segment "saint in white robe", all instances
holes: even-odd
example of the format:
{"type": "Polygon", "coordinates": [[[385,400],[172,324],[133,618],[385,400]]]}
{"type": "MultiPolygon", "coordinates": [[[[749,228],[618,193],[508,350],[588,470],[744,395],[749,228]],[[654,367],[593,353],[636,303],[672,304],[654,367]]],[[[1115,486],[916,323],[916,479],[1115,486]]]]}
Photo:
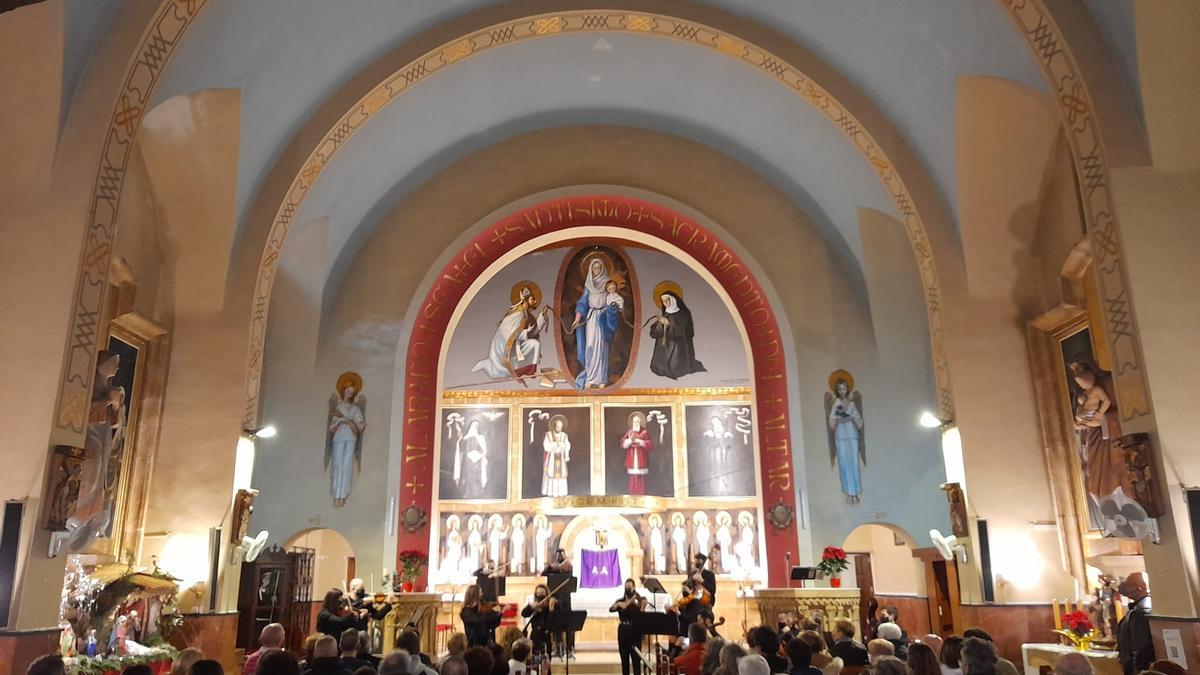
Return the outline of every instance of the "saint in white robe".
{"type": "Polygon", "coordinates": [[[525,533],[523,528],[513,526],[510,541],[511,551],[509,560],[510,564],[509,570],[514,574],[520,574],[523,570],[525,550],[525,533]]]}
{"type": "Polygon", "coordinates": [[[491,340],[487,358],[478,361],[472,368],[472,372],[483,371],[493,379],[511,378],[517,375],[535,373],[540,357],[540,342],[535,336],[545,330],[547,317],[544,313],[534,318],[528,310],[526,305],[523,301],[510,308],[500,322],[491,340]]]}
{"type": "Polygon", "coordinates": [[[568,466],[571,446],[569,438],[564,431],[549,431],[544,435],[543,446],[544,453],[542,491],[543,495],[549,497],[567,496],[568,492],[568,466]]]}
{"type": "Polygon", "coordinates": [[[662,574],[666,573],[666,559],[663,533],[661,528],[655,527],[650,530],[650,545],[652,564],[652,571],[656,574],[662,574]]]}
{"type": "Polygon", "coordinates": [[[734,553],[732,536],[728,526],[724,525],[718,527],[716,535],[717,542],[721,547],[722,554],[720,563],[723,571],[727,573],[733,572],[734,563],[736,562],[734,553]]]}
{"type": "Polygon", "coordinates": [[[687,534],[684,526],[676,526],[672,533],[672,540],[676,569],[677,573],[685,573],[689,569],[687,555],[687,534]]]}

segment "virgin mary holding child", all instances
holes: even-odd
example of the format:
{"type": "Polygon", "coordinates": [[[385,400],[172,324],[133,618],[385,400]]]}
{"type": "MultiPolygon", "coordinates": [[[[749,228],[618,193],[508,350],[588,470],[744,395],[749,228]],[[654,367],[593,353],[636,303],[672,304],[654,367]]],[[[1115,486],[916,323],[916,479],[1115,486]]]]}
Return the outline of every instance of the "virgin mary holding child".
{"type": "Polygon", "coordinates": [[[583,258],[584,288],[575,308],[575,317],[570,329],[575,335],[576,353],[581,369],[576,378],[577,389],[602,388],[609,386],[609,367],[610,347],[622,317],[625,301],[619,292],[624,285],[624,276],[615,274],[605,254],[595,253],[583,258]]]}

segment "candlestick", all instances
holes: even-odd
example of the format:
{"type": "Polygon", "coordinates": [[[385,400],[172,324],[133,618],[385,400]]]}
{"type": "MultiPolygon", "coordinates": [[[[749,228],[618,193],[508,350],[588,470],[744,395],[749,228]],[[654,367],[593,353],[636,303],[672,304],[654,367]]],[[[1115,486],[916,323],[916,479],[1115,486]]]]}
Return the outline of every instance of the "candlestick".
{"type": "Polygon", "coordinates": [[[1056,598],[1052,600],[1052,611],[1055,630],[1062,630],[1062,616],[1059,610],[1059,606],[1056,598]]]}

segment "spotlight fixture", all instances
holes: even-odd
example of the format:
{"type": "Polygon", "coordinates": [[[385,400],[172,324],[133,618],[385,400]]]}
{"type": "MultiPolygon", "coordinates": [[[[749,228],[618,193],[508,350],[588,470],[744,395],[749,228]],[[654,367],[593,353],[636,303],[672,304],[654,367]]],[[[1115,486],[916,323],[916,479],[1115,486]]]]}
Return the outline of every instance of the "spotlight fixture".
{"type": "Polygon", "coordinates": [[[245,434],[252,439],[267,438],[271,438],[277,435],[277,428],[273,425],[269,424],[255,430],[248,429],[244,429],[245,434]]]}
{"type": "Polygon", "coordinates": [[[932,413],[928,411],[923,411],[918,420],[920,426],[931,429],[945,428],[953,425],[953,420],[942,420],[932,413]]]}

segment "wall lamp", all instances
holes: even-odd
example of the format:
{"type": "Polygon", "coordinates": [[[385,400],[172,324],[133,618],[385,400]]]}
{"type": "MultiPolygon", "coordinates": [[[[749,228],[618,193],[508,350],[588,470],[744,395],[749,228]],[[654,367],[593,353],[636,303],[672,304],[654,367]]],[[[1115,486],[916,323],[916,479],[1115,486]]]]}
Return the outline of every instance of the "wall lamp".
{"type": "Polygon", "coordinates": [[[923,411],[918,420],[920,426],[931,429],[946,429],[954,424],[954,420],[944,420],[939,418],[930,411],[923,411]]]}
{"type": "Polygon", "coordinates": [[[244,429],[243,431],[245,435],[252,439],[267,438],[271,438],[277,435],[277,428],[273,425],[267,425],[254,430],[248,429],[244,429]]]}

